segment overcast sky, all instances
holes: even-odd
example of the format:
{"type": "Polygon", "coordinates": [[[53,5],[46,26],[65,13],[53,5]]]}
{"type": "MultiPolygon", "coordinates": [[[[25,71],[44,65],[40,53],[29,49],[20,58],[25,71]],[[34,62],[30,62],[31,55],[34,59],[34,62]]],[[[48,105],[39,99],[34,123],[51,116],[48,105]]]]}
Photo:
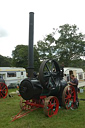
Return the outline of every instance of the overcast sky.
{"type": "Polygon", "coordinates": [[[53,29],[53,28],[57,28],[61,25],[63,25],[67,23],[71,25],[76,24],[80,31],[81,32],[84,34],[85,34],[85,0],[0,0],[0,54],[3,56],[10,56],[11,58],[12,50],[14,50],[16,46],[17,45],[21,44],[26,45],[28,45],[29,26],[29,12],[34,12],[34,43],[35,45],[37,41],[42,40],[45,35],[51,33],[53,29]]]}

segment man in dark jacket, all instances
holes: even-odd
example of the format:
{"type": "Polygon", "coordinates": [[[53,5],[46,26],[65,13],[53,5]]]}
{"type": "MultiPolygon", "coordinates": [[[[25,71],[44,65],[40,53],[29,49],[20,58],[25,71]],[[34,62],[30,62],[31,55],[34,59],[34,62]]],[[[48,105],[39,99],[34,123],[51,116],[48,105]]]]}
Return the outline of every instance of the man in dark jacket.
{"type": "Polygon", "coordinates": [[[69,84],[73,86],[74,86],[76,93],[76,102],[78,102],[78,93],[77,95],[78,89],[78,82],[77,77],[76,79],[72,73],[70,77],[71,77],[71,80],[69,84]]]}

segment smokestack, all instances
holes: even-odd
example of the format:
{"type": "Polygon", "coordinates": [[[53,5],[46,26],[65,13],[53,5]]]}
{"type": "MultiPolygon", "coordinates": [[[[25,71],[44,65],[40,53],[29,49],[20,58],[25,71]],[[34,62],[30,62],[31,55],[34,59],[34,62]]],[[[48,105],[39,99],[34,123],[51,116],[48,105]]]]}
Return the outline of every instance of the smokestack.
{"type": "Polygon", "coordinates": [[[34,63],[34,53],[33,49],[34,35],[34,12],[30,12],[29,15],[29,38],[28,51],[28,75],[31,79],[33,77],[34,63]]]}

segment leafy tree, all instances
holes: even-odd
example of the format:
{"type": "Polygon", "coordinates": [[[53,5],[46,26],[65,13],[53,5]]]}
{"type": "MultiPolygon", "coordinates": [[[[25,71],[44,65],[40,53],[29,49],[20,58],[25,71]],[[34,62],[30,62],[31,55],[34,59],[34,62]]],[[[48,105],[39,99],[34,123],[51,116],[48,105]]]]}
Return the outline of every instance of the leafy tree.
{"type": "Polygon", "coordinates": [[[39,70],[40,65],[41,63],[40,62],[39,53],[38,53],[36,45],[34,47],[34,70],[38,72],[39,70]]]}
{"type": "Polygon", "coordinates": [[[48,34],[50,35],[46,35],[46,36],[42,42],[41,40],[37,42],[37,50],[39,54],[40,60],[48,59],[52,59],[55,55],[54,51],[55,53],[53,45],[55,40],[53,36],[53,34],[48,34]]]}
{"type": "Polygon", "coordinates": [[[47,35],[46,36],[43,40],[44,41],[38,41],[37,45],[37,49],[39,53],[41,61],[43,59],[52,58],[56,58],[57,61],[61,64],[63,61],[65,67],[66,66],[75,66],[77,67],[77,65],[80,65],[76,63],[82,63],[81,56],[85,56],[85,43],[84,38],[85,36],[81,33],[79,33],[79,30],[76,25],[72,25],[72,26],[68,24],[64,24],[66,25],[59,26],[59,28],[58,29],[54,29],[54,30],[51,34],[47,35]]]}
{"type": "MultiPolygon", "coordinates": [[[[13,66],[18,67],[23,67],[27,69],[28,67],[28,46],[26,45],[18,45],[14,48],[16,49],[12,51],[13,61],[13,66]]],[[[37,72],[39,68],[38,66],[40,65],[39,56],[39,55],[37,51],[36,47],[34,47],[34,60],[35,58],[34,63],[34,68],[37,72]]]]}
{"type": "Polygon", "coordinates": [[[13,66],[18,67],[22,67],[27,68],[28,60],[28,55],[27,57],[28,53],[28,49],[26,45],[18,45],[14,48],[16,49],[12,51],[13,61],[13,66]]]}
{"type": "Polygon", "coordinates": [[[76,25],[74,25],[70,26],[69,24],[65,24],[65,25],[59,27],[58,32],[60,34],[59,38],[55,41],[56,47],[54,47],[58,50],[57,51],[59,62],[63,62],[62,61],[67,65],[65,66],[69,66],[72,61],[72,60],[76,60],[80,59],[81,56],[85,55],[85,46],[84,35],[82,33],[78,33],[78,29],[79,30],[76,25]]]}
{"type": "Polygon", "coordinates": [[[0,67],[11,67],[12,65],[12,58],[8,57],[7,57],[0,55],[0,67]]]}

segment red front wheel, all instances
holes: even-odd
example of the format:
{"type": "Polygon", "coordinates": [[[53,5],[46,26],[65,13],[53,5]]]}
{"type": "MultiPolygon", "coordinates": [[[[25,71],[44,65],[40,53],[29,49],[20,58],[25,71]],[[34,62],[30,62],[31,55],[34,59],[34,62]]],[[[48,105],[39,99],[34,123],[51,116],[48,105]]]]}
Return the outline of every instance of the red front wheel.
{"type": "Polygon", "coordinates": [[[52,96],[50,96],[45,99],[44,110],[45,115],[49,117],[53,117],[52,116],[57,114],[59,107],[59,102],[57,98],[58,97],[52,96]]]}
{"type": "Polygon", "coordinates": [[[8,93],[8,88],[6,84],[4,83],[0,83],[0,98],[6,98],[6,97],[8,93]]]}

